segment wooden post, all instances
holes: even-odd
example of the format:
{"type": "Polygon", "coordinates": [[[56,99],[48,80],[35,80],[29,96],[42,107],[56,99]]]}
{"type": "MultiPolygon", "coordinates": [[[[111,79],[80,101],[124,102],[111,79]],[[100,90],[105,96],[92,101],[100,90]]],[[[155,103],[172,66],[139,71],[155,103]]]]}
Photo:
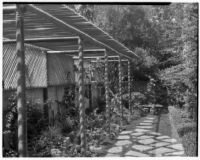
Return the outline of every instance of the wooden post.
{"type": "Polygon", "coordinates": [[[132,115],[132,111],[131,100],[131,81],[130,68],[130,60],[128,60],[128,89],[129,99],[128,97],[129,105],[129,109],[132,115]]]}
{"type": "Polygon", "coordinates": [[[92,88],[91,80],[88,85],[88,90],[89,96],[88,94],[89,100],[89,108],[92,108],[92,91],[91,86],[92,88]]]}
{"type": "Polygon", "coordinates": [[[105,92],[106,106],[106,112],[108,124],[109,126],[108,125],[109,136],[110,134],[110,114],[109,99],[109,88],[108,73],[108,56],[106,50],[105,53],[105,92]]]}
{"type": "Polygon", "coordinates": [[[24,24],[22,7],[24,6],[20,5],[17,5],[16,16],[16,43],[17,63],[17,78],[18,76],[17,83],[17,101],[18,121],[18,151],[19,157],[26,157],[27,155],[27,121],[26,108],[25,89],[25,62],[24,43],[24,24]]]}
{"type": "Polygon", "coordinates": [[[44,115],[43,116],[45,120],[45,122],[49,123],[49,114],[48,99],[48,83],[49,85],[48,79],[49,81],[48,74],[48,67],[49,69],[48,64],[48,54],[49,53],[45,52],[46,58],[46,88],[43,88],[43,100],[44,104],[43,107],[43,111],[44,115]]]}
{"type": "Polygon", "coordinates": [[[123,112],[122,97],[122,70],[121,61],[121,57],[119,57],[118,67],[119,73],[119,100],[121,112],[121,123],[120,124],[122,128],[123,125],[123,112]]]}
{"type": "Polygon", "coordinates": [[[81,153],[84,157],[85,155],[85,151],[86,147],[85,140],[85,112],[84,99],[84,95],[83,91],[84,83],[83,66],[83,52],[82,41],[80,37],[78,40],[79,62],[78,63],[78,79],[79,93],[79,97],[78,101],[79,107],[80,125],[80,131],[81,147],[81,153]]]}
{"type": "Polygon", "coordinates": [[[92,108],[92,104],[93,106],[92,101],[92,88],[91,75],[91,62],[90,60],[89,72],[90,76],[89,77],[89,104],[90,108],[92,108]]]}

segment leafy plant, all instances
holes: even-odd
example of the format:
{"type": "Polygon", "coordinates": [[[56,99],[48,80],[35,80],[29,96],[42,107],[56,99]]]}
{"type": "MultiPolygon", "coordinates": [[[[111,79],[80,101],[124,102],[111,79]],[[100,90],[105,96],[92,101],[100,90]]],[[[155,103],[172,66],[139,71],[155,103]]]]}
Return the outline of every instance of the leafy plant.
{"type": "MultiPolygon", "coordinates": [[[[6,151],[5,150],[4,156],[16,156],[15,152],[17,153],[17,111],[16,98],[16,94],[12,94],[9,99],[9,103],[7,107],[7,113],[4,113],[5,119],[5,125],[3,129],[4,134],[10,134],[9,145],[10,149],[6,151]]],[[[26,103],[27,111],[27,133],[29,146],[31,146],[32,139],[38,135],[39,135],[43,128],[44,129],[46,125],[44,118],[43,120],[43,116],[42,111],[39,105],[37,104],[36,104],[28,102],[26,103]]]]}
{"type": "Polygon", "coordinates": [[[182,138],[182,141],[183,145],[186,155],[192,157],[197,156],[198,152],[197,151],[197,144],[198,146],[197,141],[197,133],[192,131],[187,132],[182,138]]]}
{"type": "Polygon", "coordinates": [[[194,123],[185,123],[187,124],[182,124],[182,126],[180,126],[177,130],[178,133],[181,137],[185,135],[186,134],[188,133],[186,132],[196,132],[197,130],[197,125],[194,123]]]}

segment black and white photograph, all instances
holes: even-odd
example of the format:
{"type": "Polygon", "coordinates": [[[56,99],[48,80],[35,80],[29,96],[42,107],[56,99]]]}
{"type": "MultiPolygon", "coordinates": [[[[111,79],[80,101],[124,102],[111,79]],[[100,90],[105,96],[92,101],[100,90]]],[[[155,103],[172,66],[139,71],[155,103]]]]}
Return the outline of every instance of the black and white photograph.
{"type": "Polygon", "coordinates": [[[140,157],[165,157],[169,158],[186,157],[198,157],[198,99],[199,17],[199,1],[182,2],[148,1],[109,1],[38,1],[21,1],[2,1],[2,58],[2,93],[1,106],[2,116],[2,141],[1,148],[3,157],[64,157],[68,158],[75,157],[129,157],[133,158],[140,157]]]}

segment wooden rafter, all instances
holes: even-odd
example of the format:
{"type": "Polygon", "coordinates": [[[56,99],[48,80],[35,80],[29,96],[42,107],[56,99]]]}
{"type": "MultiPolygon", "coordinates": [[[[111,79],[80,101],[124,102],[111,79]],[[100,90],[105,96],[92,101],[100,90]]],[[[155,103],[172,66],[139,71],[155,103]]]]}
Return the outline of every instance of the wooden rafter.
{"type": "MultiPolygon", "coordinates": [[[[44,38],[39,38],[25,39],[24,42],[27,43],[33,43],[48,42],[63,42],[63,41],[67,43],[67,42],[71,44],[76,44],[77,46],[78,39],[79,37],[77,36],[75,37],[60,37],[44,38]]],[[[3,40],[3,44],[16,43],[16,39],[5,39],[7,40],[3,40]]]]}

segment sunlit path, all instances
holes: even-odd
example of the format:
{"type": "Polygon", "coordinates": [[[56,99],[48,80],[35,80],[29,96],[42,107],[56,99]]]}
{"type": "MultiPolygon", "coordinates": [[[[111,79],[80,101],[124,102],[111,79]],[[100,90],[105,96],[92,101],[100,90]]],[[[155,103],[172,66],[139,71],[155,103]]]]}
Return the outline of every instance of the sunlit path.
{"type": "Polygon", "coordinates": [[[163,134],[158,132],[155,132],[155,128],[157,121],[157,116],[148,116],[139,122],[131,131],[131,129],[124,131],[121,132],[117,138],[117,140],[113,146],[107,151],[106,157],[151,157],[170,156],[184,156],[184,149],[181,143],[177,140],[172,137],[163,134]]]}

